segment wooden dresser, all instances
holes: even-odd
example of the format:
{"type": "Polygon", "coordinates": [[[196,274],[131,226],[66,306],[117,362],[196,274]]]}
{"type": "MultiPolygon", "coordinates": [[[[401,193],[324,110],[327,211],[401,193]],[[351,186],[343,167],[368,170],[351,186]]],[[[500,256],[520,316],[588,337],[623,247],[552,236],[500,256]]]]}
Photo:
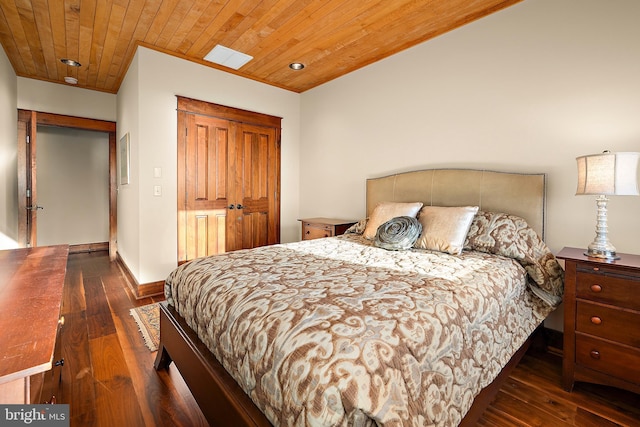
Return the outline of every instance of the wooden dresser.
{"type": "Polygon", "coordinates": [[[357,221],[339,219],[325,218],[308,218],[306,219],[299,219],[302,223],[302,240],[309,240],[318,238],[331,237],[343,234],[343,233],[357,221]]]}
{"type": "Polygon", "coordinates": [[[565,260],[563,387],[568,391],[572,390],[575,380],[612,386],[640,393],[640,255],[618,254],[620,259],[609,262],[584,256],[585,249],[564,248],[556,257],[565,260]]]}
{"type": "Polygon", "coordinates": [[[36,385],[42,386],[42,373],[52,368],[60,322],[60,314],[68,253],[68,245],[61,245],[0,251],[0,343],[0,404],[43,403],[39,390],[31,390],[32,380],[36,385]]]}

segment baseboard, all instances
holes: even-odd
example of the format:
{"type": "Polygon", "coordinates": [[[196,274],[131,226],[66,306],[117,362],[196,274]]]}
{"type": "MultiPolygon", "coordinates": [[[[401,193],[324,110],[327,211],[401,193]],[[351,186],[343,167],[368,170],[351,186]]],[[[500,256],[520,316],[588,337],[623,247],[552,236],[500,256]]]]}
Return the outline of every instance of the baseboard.
{"type": "Polygon", "coordinates": [[[563,356],[563,332],[547,328],[543,329],[546,345],[546,351],[561,357],[563,356]]]}
{"type": "Polygon", "coordinates": [[[116,254],[116,261],[126,279],[127,284],[136,299],[140,299],[157,295],[161,295],[164,291],[164,281],[160,281],[143,284],[139,284],[118,252],[116,254]]]}
{"type": "Polygon", "coordinates": [[[552,354],[562,358],[563,354],[562,343],[563,345],[563,334],[562,332],[547,328],[542,325],[536,329],[532,335],[531,344],[529,351],[529,353],[534,355],[552,354]]]}
{"type": "Polygon", "coordinates": [[[69,245],[69,254],[80,253],[86,253],[102,251],[109,251],[109,242],[99,242],[101,243],[77,244],[73,245],[69,245]]]}

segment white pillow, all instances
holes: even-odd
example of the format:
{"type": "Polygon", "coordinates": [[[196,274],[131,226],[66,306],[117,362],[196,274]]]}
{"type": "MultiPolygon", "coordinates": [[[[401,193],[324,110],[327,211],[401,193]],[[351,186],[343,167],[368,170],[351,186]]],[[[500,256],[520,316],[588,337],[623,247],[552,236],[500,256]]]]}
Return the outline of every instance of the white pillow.
{"type": "Polygon", "coordinates": [[[368,220],[363,236],[368,239],[373,239],[375,238],[378,227],[393,218],[401,216],[407,216],[415,218],[423,204],[420,202],[407,203],[395,202],[380,202],[374,209],[368,220]]]}
{"type": "Polygon", "coordinates": [[[414,245],[414,248],[434,250],[451,254],[458,255],[462,252],[467,234],[475,215],[478,210],[478,206],[454,207],[425,206],[419,211],[418,220],[422,225],[422,233],[414,245]]]}

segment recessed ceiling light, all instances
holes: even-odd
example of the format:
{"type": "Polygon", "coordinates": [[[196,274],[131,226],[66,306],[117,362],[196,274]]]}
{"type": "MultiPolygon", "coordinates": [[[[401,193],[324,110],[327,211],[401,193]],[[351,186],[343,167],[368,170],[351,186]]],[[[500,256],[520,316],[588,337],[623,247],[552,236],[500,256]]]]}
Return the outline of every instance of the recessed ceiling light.
{"type": "Polygon", "coordinates": [[[294,62],[294,63],[289,64],[289,67],[294,70],[301,70],[306,66],[303,64],[298,62],[294,62]]]}
{"type": "Polygon", "coordinates": [[[204,58],[205,60],[227,67],[237,70],[248,62],[254,58],[251,56],[234,50],[221,45],[216,45],[213,50],[208,53],[204,58]]]}
{"type": "Polygon", "coordinates": [[[74,84],[74,85],[78,83],[78,80],[75,78],[70,76],[66,76],[65,78],[64,76],[64,81],[69,84],[74,84]]]}
{"type": "Polygon", "coordinates": [[[77,61],[70,59],[63,58],[63,59],[59,60],[63,63],[70,66],[76,67],[80,67],[82,65],[77,61]]]}

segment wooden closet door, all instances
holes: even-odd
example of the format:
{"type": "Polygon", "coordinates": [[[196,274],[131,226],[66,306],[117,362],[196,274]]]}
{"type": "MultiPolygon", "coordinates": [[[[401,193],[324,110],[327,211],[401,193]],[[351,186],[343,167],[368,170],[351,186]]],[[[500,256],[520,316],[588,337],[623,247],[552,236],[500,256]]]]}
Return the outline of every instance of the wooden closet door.
{"type": "Polygon", "coordinates": [[[182,97],[178,97],[178,260],[179,264],[198,257],[207,256],[233,250],[279,243],[280,237],[280,148],[281,118],[182,97]]]}
{"type": "Polygon", "coordinates": [[[222,253],[226,250],[227,209],[229,196],[228,169],[229,136],[232,127],[229,121],[199,115],[189,114],[187,118],[187,128],[185,158],[185,183],[186,247],[185,260],[222,253]]]}
{"type": "Polygon", "coordinates": [[[234,159],[230,163],[230,180],[232,180],[233,198],[236,202],[235,210],[229,211],[230,219],[228,223],[227,250],[245,249],[272,244],[279,242],[279,181],[280,154],[279,129],[248,124],[239,124],[232,150],[234,159]]]}

